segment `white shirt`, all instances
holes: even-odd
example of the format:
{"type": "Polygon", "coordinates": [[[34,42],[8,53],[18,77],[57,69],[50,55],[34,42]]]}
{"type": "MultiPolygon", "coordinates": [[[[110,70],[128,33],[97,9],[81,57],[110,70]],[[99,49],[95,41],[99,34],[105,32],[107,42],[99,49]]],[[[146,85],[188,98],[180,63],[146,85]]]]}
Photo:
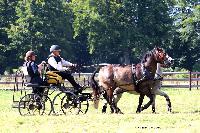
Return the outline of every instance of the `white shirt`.
{"type": "MultiPolygon", "coordinates": [[[[48,64],[52,65],[51,66],[59,71],[64,71],[68,69],[65,67],[68,67],[73,65],[71,62],[67,61],[62,58],[61,57],[61,61],[57,63],[57,62],[53,56],[51,56],[48,60],[48,64]]],[[[51,55],[53,55],[52,53],[51,55]]]]}

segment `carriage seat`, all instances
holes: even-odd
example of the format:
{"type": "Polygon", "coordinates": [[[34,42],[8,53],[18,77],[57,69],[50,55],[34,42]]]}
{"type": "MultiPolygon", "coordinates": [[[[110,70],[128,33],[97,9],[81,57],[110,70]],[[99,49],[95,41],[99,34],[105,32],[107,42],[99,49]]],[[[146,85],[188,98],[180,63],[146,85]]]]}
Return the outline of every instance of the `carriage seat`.
{"type": "Polygon", "coordinates": [[[23,66],[21,69],[24,77],[23,78],[24,85],[28,87],[37,87],[40,85],[36,83],[32,84],[34,83],[30,83],[31,79],[30,75],[28,74],[27,67],[23,66]]]}
{"type": "Polygon", "coordinates": [[[48,84],[63,84],[64,82],[64,81],[61,76],[55,73],[55,71],[47,71],[46,74],[46,80],[48,84]]]}

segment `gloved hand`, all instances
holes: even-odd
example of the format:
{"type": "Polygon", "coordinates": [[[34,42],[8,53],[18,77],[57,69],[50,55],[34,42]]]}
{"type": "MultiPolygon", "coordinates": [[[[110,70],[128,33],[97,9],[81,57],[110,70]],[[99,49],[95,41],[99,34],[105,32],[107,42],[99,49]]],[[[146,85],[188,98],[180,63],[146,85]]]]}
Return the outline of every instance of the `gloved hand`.
{"type": "Polygon", "coordinates": [[[77,67],[77,64],[72,64],[72,67],[75,67],[73,68],[77,67]]]}
{"type": "Polygon", "coordinates": [[[64,67],[64,69],[63,67],[64,71],[69,71],[71,69],[68,67],[64,67]]]}

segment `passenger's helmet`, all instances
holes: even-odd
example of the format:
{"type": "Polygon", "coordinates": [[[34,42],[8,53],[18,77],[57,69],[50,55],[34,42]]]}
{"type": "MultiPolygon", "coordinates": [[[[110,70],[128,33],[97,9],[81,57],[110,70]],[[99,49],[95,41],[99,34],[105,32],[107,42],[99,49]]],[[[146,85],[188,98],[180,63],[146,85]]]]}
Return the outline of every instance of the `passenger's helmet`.
{"type": "Polygon", "coordinates": [[[61,51],[60,46],[56,45],[52,45],[50,48],[50,52],[57,51],[61,51]]]}

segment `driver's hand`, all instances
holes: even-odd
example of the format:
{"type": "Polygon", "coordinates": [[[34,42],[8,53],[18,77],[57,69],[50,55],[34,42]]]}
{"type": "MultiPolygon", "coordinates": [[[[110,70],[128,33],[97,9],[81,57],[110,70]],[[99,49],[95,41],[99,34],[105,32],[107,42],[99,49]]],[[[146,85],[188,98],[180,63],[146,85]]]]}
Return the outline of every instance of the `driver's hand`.
{"type": "Polygon", "coordinates": [[[77,67],[77,64],[72,64],[72,67],[77,67]]]}
{"type": "Polygon", "coordinates": [[[64,71],[69,71],[71,69],[68,67],[64,67],[64,71]]]}

